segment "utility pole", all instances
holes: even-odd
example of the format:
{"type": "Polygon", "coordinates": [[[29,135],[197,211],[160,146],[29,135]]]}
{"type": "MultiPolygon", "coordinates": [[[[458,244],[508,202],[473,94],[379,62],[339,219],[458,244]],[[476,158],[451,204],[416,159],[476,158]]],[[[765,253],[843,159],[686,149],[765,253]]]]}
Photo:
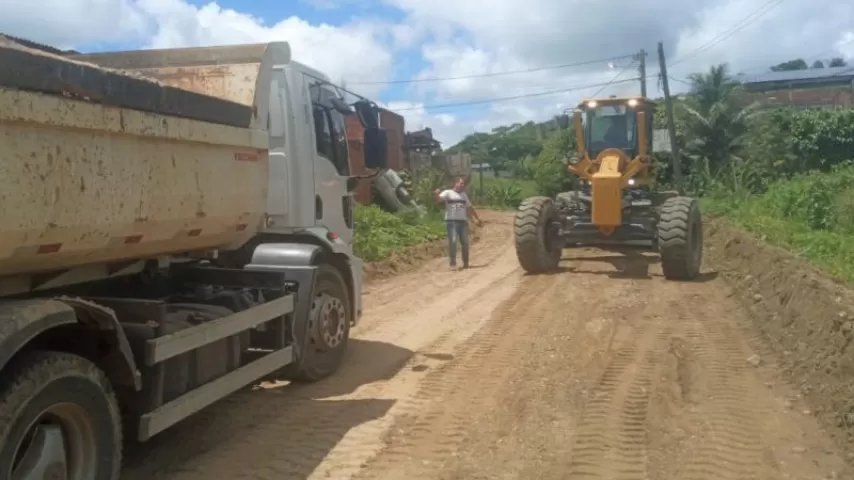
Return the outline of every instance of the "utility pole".
{"type": "Polygon", "coordinates": [[[664,93],[665,105],[671,148],[672,163],[674,179],[676,183],[676,187],[681,195],[683,192],[683,184],[680,153],[677,142],[672,100],[670,95],[669,82],[663,44],[662,42],[658,42],[658,53],[660,69],[660,73],[662,81],[662,88],[664,93]]]}
{"type": "Polygon", "coordinates": [[[642,48],[639,53],[639,74],[641,86],[641,95],[642,99],[647,97],[647,83],[646,64],[646,60],[647,52],[642,48]]]}

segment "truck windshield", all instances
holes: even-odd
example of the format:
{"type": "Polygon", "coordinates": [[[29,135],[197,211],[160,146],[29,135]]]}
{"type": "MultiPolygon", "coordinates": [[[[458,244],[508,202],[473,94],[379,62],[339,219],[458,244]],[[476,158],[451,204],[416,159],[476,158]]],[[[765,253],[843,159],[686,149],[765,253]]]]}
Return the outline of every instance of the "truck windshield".
{"type": "Polygon", "coordinates": [[[607,148],[615,148],[627,150],[634,148],[634,140],[636,125],[634,111],[622,105],[605,105],[586,110],[586,120],[589,131],[588,140],[590,151],[601,151],[607,148]]]}

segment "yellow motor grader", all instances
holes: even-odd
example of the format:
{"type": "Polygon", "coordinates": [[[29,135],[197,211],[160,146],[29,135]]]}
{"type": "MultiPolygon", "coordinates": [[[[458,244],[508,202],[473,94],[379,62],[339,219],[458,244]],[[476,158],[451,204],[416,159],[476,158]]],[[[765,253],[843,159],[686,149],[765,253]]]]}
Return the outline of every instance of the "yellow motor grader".
{"type": "MultiPolygon", "coordinates": [[[[567,169],[580,179],[578,189],[560,194],[554,199],[540,196],[528,198],[522,202],[515,216],[515,244],[518,259],[523,269],[530,273],[542,273],[557,269],[564,247],[588,245],[642,245],[659,252],[664,276],[671,280],[692,280],[698,277],[702,261],[703,239],[701,216],[697,200],[672,191],[656,191],[655,186],[656,164],[653,157],[653,102],[642,98],[585,99],[574,112],[572,118],[576,130],[577,152],[567,158],[567,169]]],[[[564,115],[557,118],[560,128],[569,128],[570,116],[564,115]]]]}

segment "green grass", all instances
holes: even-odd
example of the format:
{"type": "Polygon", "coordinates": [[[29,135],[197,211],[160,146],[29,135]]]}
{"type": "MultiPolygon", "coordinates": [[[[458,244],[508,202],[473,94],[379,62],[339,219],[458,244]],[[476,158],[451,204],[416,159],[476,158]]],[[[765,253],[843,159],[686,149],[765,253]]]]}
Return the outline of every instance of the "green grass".
{"type": "Polygon", "coordinates": [[[503,178],[499,178],[484,176],[482,191],[478,174],[476,173],[471,177],[469,188],[473,201],[476,205],[499,209],[515,209],[527,197],[539,195],[535,181],[530,180],[503,178]]]}
{"type": "Polygon", "coordinates": [[[812,174],[773,184],[765,195],[739,198],[727,198],[703,199],[704,213],[721,215],[767,242],[787,249],[805,258],[814,265],[841,280],[854,284],[854,214],[851,204],[854,197],[854,182],[844,178],[854,171],[831,174],[812,174]]]}
{"type": "Polygon", "coordinates": [[[446,233],[444,219],[440,214],[432,212],[422,217],[412,210],[403,211],[396,214],[389,213],[374,205],[365,206],[357,205],[355,209],[355,253],[366,261],[372,261],[381,260],[412,246],[444,238],[446,233]]]}

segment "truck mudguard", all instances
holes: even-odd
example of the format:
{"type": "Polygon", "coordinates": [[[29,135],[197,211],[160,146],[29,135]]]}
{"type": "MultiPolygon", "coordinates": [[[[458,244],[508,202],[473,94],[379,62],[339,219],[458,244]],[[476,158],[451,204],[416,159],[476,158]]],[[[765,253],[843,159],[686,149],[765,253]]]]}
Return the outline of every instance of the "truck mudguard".
{"type": "Polygon", "coordinates": [[[81,324],[89,326],[109,337],[112,349],[105,373],[114,384],[140,390],[141,380],[127,339],[112,311],[82,299],[61,297],[57,299],[42,299],[11,301],[0,303],[0,369],[6,366],[12,357],[40,334],[54,328],[66,325],[81,324]]]}

